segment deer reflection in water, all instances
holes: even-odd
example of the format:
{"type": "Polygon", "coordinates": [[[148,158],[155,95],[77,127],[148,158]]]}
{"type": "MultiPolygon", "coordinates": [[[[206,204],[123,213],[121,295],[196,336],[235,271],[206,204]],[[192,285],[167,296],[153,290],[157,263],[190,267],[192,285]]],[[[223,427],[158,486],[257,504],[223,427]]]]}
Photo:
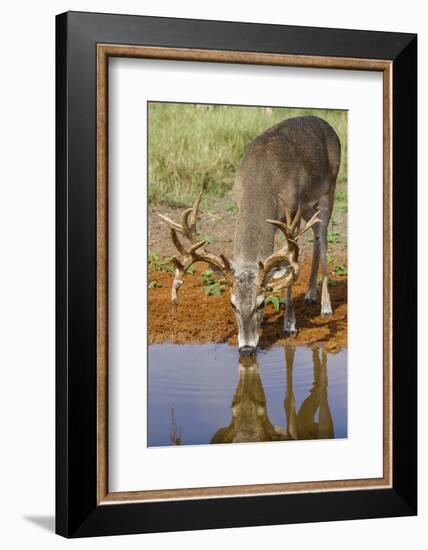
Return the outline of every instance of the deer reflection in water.
{"type": "Polygon", "coordinates": [[[327,355],[324,350],[314,349],[312,353],[313,369],[313,384],[309,393],[297,412],[293,386],[293,374],[295,354],[295,347],[285,346],[286,381],[286,393],[284,403],[286,422],[286,427],[274,426],[268,417],[267,404],[256,358],[252,357],[241,357],[239,363],[239,382],[231,405],[232,413],[232,419],[229,425],[219,429],[211,439],[211,443],[226,443],[313,439],[323,439],[334,438],[334,430],[333,421],[328,402],[327,355]]]}
{"type": "Polygon", "coordinates": [[[286,414],[287,426],[287,431],[291,439],[327,439],[334,438],[334,428],[333,421],[328,401],[327,354],[323,348],[321,351],[321,360],[320,357],[320,350],[316,349],[312,349],[313,375],[313,384],[308,396],[302,403],[297,414],[293,387],[293,372],[295,352],[295,348],[286,346],[285,350],[286,366],[286,394],[284,404],[286,414]],[[319,414],[318,421],[316,421],[316,414],[319,409],[319,414]]]}
{"type": "Polygon", "coordinates": [[[229,425],[218,430],[211,440],[211,443],[229,443],[242,442],[271,441],[288,439],[287,434],[279,427],[273,425],[268,417],[266,400],[257,362],[254,356],[241,356],[239,363],[239,382],[231,405],[232,413],[232,419],[229,425]]]}

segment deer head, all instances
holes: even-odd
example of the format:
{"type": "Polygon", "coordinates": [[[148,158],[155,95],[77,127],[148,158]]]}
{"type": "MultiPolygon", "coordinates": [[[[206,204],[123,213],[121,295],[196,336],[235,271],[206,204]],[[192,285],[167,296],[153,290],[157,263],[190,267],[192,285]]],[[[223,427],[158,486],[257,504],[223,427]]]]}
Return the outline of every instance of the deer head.
{"type": "Polygon", "coordinates": [[[279,228],[285,237],[281,248],[257,265],[242,266],[238,271],[234,269],[231,263],[223,254],[215,255],[204,248],[206,242],[198,238],[196,227],[199,206],[202,194],[200,192],[192,208],[183,211],[181,223],[177,223],[162,214],[157,214],[170,225],[171,238],[180,256],[172,259],[176,269],[171,292],[171,299],[174,304],[178,304],[178,291],[183,282],[183,276],[193,263],[202,261],[207,263],[217,271],[221,272],[231,287],[231,303],[238,326],[238,346],[241,355],[253,355],[259,340],[259,329],[262,321],[265,304],[265,295],[268,288],[278,292],[292,285],[297,279],[299,272],[298,256],[299,252],[298,239],[313,225],[321,220],[317,219],[318,211],[300,230],[301,214],[300,208],[294,217],[289,209],[285,207],[285,222],[269,219],[265,221],[279,228]],[[181,235],[189,241],[191,247],[185,248],[178,235],[181,235]]]}
{"type": "Polygon", "coordinates": [[[273,425],[268,415],[266,398],[257,362],[255,357],[241,357],[239,361],[239,380],[231,406],[232,419],[229,425],[218,429],[209,443],[238,443],[285,440],[290,439],[285,431],[278,426],[273,425]]]}

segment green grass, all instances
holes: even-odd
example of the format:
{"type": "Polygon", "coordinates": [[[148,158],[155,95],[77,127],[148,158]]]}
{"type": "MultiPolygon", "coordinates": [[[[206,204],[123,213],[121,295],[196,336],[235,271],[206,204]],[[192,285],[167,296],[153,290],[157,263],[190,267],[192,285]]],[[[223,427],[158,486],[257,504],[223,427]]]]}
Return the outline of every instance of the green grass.
{"type": "Polygon", "coordinates": [[[338,179],[338,183],[336,187],[334,204],[333,213],[333,221],[336,215],[347,215],[347,187],[346,182],[339,181],[338,179]]]}
{"type": "Polygon", "coordinates": [[[149,262],[153,271],[172,272],[175,270],[174,266],[171,261],[172,257],[162,257],[158,252],[152,251],[149,255],[149,262]]]}
{"type": "Polygon", "coordinates": [[[336,244],[340,242],[341,242],[341,237],[340,233],[336,232],[328,232],[327,235],[327,240],[329,244],[336,244]]]}
{"type": "Polygon", "coordinates": [[[188,104],[149,103],[149,201],[150,205],[165,204],[174,207],[191,205],[196,195],[201,189],[205,188],[203,206],[207,206],[212,198],[225,196],[232,187],[236,171],[249,142],[265,130],[280,121],[288,118],[310,114],[320,116],[330,123],[339,135],[342,147],[342,160],[338,180],[339,185],[336,194],[336,207],[341,213],[346,211],[346,184],[347,164],[347,111],[313,109],[273,108],[270,115],[261,107],[209,106],[188,104]]]}

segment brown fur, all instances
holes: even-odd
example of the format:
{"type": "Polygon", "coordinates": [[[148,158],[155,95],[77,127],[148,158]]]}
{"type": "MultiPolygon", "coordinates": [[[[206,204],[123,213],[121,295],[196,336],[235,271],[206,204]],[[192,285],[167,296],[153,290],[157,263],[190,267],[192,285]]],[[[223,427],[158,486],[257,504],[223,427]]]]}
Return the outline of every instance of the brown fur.
{"type": "MultiPolygon", "coordinates": [[[[233,291],[235,298],[236,311],[242,303],[244,310],[252,309],[253,313],[245,322],[241,315],[237,315],[240,347],[254,346],[258,339],[257,332],[261,321],[256,302],[257,295],[251,285],[239,279],[240,273],[257,272],[260,262],[264,262],[273,252],[275,227],[266,220],[284,220],[285,207],[293,217],[299,209],[307,223],[315,214],[319,221],[311,227],[314,235],[313,261],[308,291],[304,299],[309,303],[315,302],[317,293],[317,271],[321,259],[322,273],[321,315],[331,315],[332,311],[328,288],[327,259],[327,229],[333,207],[335,186],[340,163],[340,144],[338,136],[330,125],[320,117],[305,116],[286,120],[267,130],[250,143],[236,175],[233,196],[239,207],[239,211],[235,235],[233,265],[236,279],[233,291]]],[[[291,287],[286,289],[286,312],[284,320],[284,333],[290,335],[297,334],[291,287]]],[[[268,277],[275,276],[273,270],[268,277]]]]}
{"type": "MultiPolygon", "coordinates": [[[[285,200],[287,207],[293,212],[317,201],[331,190],[335,185],[340,162],[340,142],[333,128],[323,119],[313,116],[305,116],[286,120],[267,130],[250,143],[238,170],[233,191],[233,196],[239,207],[239,211],[234,244],[234,258],[244,263],[256,263],[263,260],[272,253],[275,228],[266,223],[265,219],[283,219],[283,205],[279,198],[280,193],[285,200]]],[[[308,219],[304,212],[304,219],[308,219]]]]}
{"type": "Polygon", "coordinates": [[[211,443],[226,443],[239,442],[272,441],[296,439],[323,439],[334,438],[334,425],[328,401],[327,353],[322,349],[320,358],[320,350],[314,349],[312,353],[313,369],[313,384],[307,396],[297,410],[293,384],[293,374],[295,355],[295,347],[285,346],[286,393],[284,403],[286,422],[285,428],[273,425],[268,415],[268,408],[257,362],[255,358],[241,358],[239,368],[239,381],[231,404],[232,418],[229,425],[219,429],[211,439],[211,443]],[[319,417],[317,421],[317,411],[319,411],[319,417]]]}

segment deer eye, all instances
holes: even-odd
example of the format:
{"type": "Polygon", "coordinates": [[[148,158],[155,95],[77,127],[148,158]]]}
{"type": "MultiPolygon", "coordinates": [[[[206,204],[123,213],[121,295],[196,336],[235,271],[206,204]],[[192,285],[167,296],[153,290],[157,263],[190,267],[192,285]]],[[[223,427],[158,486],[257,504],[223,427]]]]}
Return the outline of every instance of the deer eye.
{"type": "Polygon", "coordinates": [[[257,305],[256,309],[259,310],[263,309],[265,306],[265,300],[264,300],[259,304],[257,305]]]}
{"type": "Polygon", "coordinates": [[[236,312],[237,309],[233,302],[230,302],[230,304],[234,311],[235,310],[236,312]]]}

